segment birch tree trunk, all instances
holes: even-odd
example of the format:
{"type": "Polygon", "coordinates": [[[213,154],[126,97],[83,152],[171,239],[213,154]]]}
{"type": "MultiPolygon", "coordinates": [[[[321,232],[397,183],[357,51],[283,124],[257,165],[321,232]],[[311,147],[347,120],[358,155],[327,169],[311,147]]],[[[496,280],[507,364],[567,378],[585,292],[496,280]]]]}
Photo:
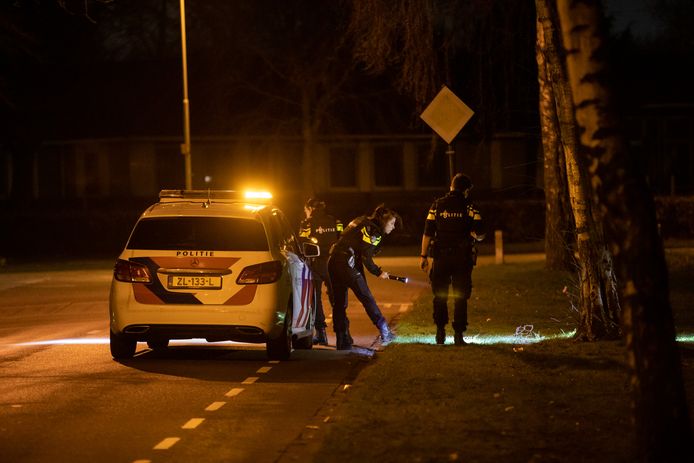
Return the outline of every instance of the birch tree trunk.
{"type": "Polygon", "coordinates": [[[567,53],[567,67],[580,137],[579,155],[588,167],[596,211],[602,220],[609,247],[614,257],[623,311],[622,317],[633,396],[632,402],[636,426],[638,461],[676,461],[689,455],[692,438],[670,303],[667,273],[662,244],[658,234],[654,204],[644,179],[637,176],[627,156],[626,146],[612,105],[606,71],[604,34],[600,28],[603,20],[601,4],[598,0],[557,0],[563,43],[567,53]]]}
{"type": "MultiPolygon", "coordinates": [[[[545,205],[545,268],[556,270],[569,270],[574,268],[571,233],[573,226],[568,196],[564,156],[561,147],[559,137],[559,127],[552,88],[547,73],[544,33],[541,23],[538,19],[536,56],[538,67],[539,93],[539,108],[543,154],[545,205]]],[[[537,12],[544,0],[537,0],[537,12]]]]}
{"type": "MultiPolygon", "coordinates": [[[[552,0],[536,0],[538,44],[539,65],[539,75],[545,77],[548,90],[544,90],[541,79],[541,92],[549,95],[545,98],[551,101],[551,105],[541,106],[542,120],[550,118],[544,114],[551,111],[554,123],[552,129],[558,133],[562,154],[558,159],[564,163],[571,207],[576,234],[575,241],[578,258],[576,263],[579,275],[579,321],[576,338],[582,340],[614,339],[619,337],[619,320],[620,310],[616,283],[611,257],[604,240],[601,225],[592,212],[587,174],[577,159],[577,147],[576,126],[570,89],[560,52],[556,8],[552,0]]],[[[546,134],[543,129],[543,141],[546,134]]]]}

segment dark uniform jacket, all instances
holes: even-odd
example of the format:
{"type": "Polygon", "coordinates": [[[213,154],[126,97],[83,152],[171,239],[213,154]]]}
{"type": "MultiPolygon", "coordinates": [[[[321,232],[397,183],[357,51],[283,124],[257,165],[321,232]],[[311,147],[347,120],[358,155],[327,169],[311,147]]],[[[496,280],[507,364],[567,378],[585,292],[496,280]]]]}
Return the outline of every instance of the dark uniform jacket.
{"type": "Polygon", "coordinates": [[[373,256],[376,254],[382,238],[382,232],[381,228],[367,217],[362,216],[355,219],[345,228],[337,243],[332,247],[331,254],[339,252],[350,254],[355,257],[355,269],[362,272],[362,267],[366,267],[369,272],[377,276],[382,273],[381,268],[374,263],[373,256]]]}
{"type": "Polygon", "coordinates": [[[343,230],[343,226],[341,221],[330,215],[323,213],[318,213],[309,218],[306,218],[301,222],[299,234],[301,238],[309,240],[318,245],[320,249],[320,256],[327,259],[332,244],[336,242],[343,230]]]}
{"type": "Polygon", "coordinates": [[[432,238],[433,242],[433,257],[437,258],[437,254],[454,252],[458,250],[465,252],[470,251],[473,246],[473,240],[472,233],[480,235],[484,233],[484,225],[480,213],[461,191],[453,190],[433,203],[429,211],[425,224],[424,234],[432,238]]]}

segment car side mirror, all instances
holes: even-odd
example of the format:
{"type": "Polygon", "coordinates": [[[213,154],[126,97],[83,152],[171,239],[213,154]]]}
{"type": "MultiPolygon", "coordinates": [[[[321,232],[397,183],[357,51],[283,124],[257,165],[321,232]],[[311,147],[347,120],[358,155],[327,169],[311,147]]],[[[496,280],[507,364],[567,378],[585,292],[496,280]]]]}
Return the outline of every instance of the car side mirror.
{"type": "Polygon", "coordinates": [[[305,257],[318,257],[320,254],[320,250],[319,246],[313,243],[306,242],[302,242],[302,251],[305,257]]]}

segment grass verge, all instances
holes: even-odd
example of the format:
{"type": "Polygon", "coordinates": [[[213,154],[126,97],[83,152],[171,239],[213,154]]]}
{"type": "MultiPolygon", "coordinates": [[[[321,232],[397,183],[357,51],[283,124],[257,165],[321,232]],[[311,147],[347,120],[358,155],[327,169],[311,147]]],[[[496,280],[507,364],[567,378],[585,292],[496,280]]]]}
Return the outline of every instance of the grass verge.
{"type": "MultiPolygon", "coordinates": [[[[365,368],[336,412],[314,461],[407,462],[459,461],[472,462],[625,462],[632,461],[633,430],[629,410],[629,395],[624,348],[621,342],[576,343],[568,337],[577,322],[572,302],[575,298],[575,283],[572,275],[546,271],[541,262],[497,266],[482,266],[475,269],[473,296],[470,302],[468,331],[465,338],[473,344],[463,347],[434,344],[434,329],[431,319],[431,296],[426,294],[398,322],[398,340],[382,352],[365,368]]],[[[689,281],[694,273],[694,257],[685,249],[668,253],[673,308],[678,331],[682,334],[694,328],[694,317],[686,304],[692,297],[689,281]]],[[[680,344],[686,385],[691,409],[694,392],[694,349],[691,344],[680,344]]]]}

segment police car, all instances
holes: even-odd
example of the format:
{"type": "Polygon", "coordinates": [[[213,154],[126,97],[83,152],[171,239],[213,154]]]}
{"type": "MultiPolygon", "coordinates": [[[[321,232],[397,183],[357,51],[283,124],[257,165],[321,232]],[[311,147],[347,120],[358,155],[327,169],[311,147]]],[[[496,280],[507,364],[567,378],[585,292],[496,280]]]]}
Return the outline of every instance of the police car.
{"type": "Polygon", "coordinates": [[[288,359],[293,349],[311,349],[315,314],[312,275],[305,258],[318,256],[319,250],[315,244],[299,242],[283,213],[271,204],[270,195],[239,194],[233,191],[161,190],[158,202],[143,212],[134,227],[127,243],[115,264],[109,299],[110,323],[110,348],[113,359],[131,358],[135,353],[137,342],[146,342],[152,350],[166,349],[172,339],[205,339],[210,342],[227,341],[265,343],[268,356],[272,359],[288,359]]]}

